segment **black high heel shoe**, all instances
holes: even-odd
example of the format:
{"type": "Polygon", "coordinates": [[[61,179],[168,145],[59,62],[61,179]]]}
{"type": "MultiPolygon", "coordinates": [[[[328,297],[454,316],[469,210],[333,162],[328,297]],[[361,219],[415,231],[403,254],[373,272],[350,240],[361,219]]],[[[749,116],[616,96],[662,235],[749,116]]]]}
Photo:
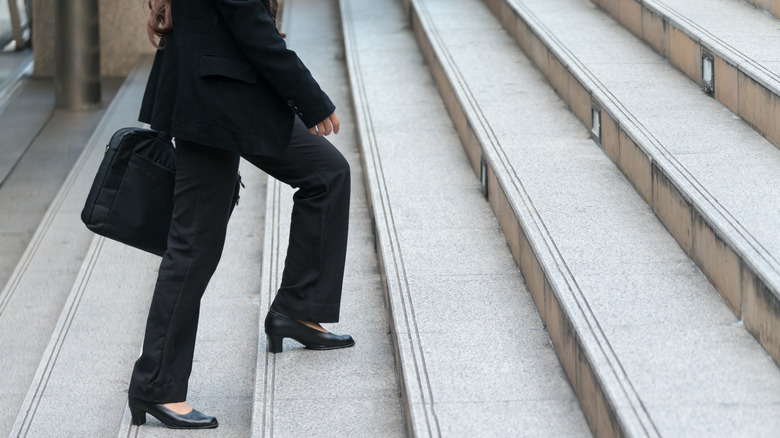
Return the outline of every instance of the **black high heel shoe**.
{"type": "Polygon", "coordinates": [[[129,404],[133,425],[141,425],[145,423],[147,413],[153,416],[163,423],[166,427],[176,429],[206,429],[218,427],[218,423],[215,417],[206,415],[194,409],[186,415],[179,414],[167,408],[161,404],[150,403],[133,397],[129,397],[129,404]]]}
{"type": "Polygon", "coordinates": [[[272,310],[269,310],[265,322],[265,331],[267,335],[267,350],[271,353],[278,353],[282,352],[283,338],[291,338],[299,342],[309,349],[318,350],[324,350],[344,348],[353,346],[355,343],[351,336],[347,335],[339,335],[319,331],[297,321],[272,310]]]}

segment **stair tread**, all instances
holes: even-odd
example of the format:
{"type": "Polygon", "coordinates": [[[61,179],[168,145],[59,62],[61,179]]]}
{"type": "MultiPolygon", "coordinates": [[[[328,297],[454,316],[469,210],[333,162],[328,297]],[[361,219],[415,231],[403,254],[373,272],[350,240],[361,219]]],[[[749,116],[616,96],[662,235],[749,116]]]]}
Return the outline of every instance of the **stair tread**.
{"type": "MultiPolygon", "coordinates": [[[[559,267],[573,276],[609,345],[660,434],[725,434],[754,427],[753,433],[768,433],[778,427],[778,402],[780,398],[780,371],[757,343],[741,326],[731,311],[638,194],[597,145],[524,55],[480,2],[473,0],[453,2],[414,0],[436,33],[428,37],[447,50],[436,56],[450,63],[448,78],[463,90],[456,98],[465,106],[470,123],[482,126],[496,155],[506,161],[505,185],[520,184],[528,200],[516,195],[509,203],[539,215],[544,226],[565,264],[559,267]],[[740,421],[739,430],[731,429],[734,418],[751,418],[757,421],[740,421]],[[735,414],[733,404],[746,407],[735,414]],[[687,412],[688,420],[674,412],[687,412]],[[466,15],[470,20],[455,20],[466,15]]],[[[605,35],[609,21],[587,15],[594,11],[578,2],[526,2],[545,9],[537,15],[557,26],[553,33],[573,51],[584,36],[571,29],[587,28],[592,34],[605,35]]],[[[701,93],[663,84],[678,96],[701,97],[701,93]]],[[[778,151],[759,137],[757,149],[772,157],[778,151]]],[[[595,78],[611,85],[610,78],[600,73],[595,78]]],[[[633,81],[640,82],[645,72],[635,71],[633,81]]],[[[615,84],[631,91],[634,86],[614,80],[615,84]]],[[[607,57],[616,53],[599,46],[607,57]]],[[[645,59],[657,56],[651,53],[639,53],[645,59]]],[[[640,45],[629,41],[632,52],[640,45]]],[[[692,89],[689,80],[678,80],[692,89]]],[[[702,104],[714,102],[704,98],[702,104]]]]}
{"type": "Polygon", "coordinates": [[[410,435],[507,436],[519,431],[536,436],[589,436],[587,425],[550,343],[495,220],[463,153],[462,148],[409,30],[403,8],[394,0],[343,0],[341,4],[350,73],[369,191],[375,218],[378,248],[387,287],[410,435]],[[375,50],[381,40],[383,50],[375,50]]]}

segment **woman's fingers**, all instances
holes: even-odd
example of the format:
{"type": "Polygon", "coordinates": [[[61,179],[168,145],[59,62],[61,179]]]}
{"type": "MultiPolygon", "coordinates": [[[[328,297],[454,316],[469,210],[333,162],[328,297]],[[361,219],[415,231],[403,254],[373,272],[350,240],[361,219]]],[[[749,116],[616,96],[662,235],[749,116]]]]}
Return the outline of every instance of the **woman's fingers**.
{"type": "Polygon", "coordinates": [[[333,129],[333,126],[330,120],[331,119],[326,119],[319,125],[322,125],[322,129],[319,130],[319,134],[323,136],[325,136],[330,135],[333,129]]]}
{"type": "Polygon", "coordinates": [[[325,122],[323,121],[318,124],[310,129],[310,132],[314,135],[320,135],[318,136],[328,135],[325,133],[326,129],[325,122]]]}
{"type": "Polygon", "coordinates": [[[332,134],[330,133],[338,134],[340,125],[340,122],[335,112],[327,118],[318,124],[314,127],[310,128],[310,132],[314,135],[326,136],[332,134]]]}
{"type": "Polygon", "coordinates": [[[340,122],[338,117],[334,111],[329,118],[332,124],[333,128],[333,132],[334,134],[338,134],[340,126],[340,122]]]}

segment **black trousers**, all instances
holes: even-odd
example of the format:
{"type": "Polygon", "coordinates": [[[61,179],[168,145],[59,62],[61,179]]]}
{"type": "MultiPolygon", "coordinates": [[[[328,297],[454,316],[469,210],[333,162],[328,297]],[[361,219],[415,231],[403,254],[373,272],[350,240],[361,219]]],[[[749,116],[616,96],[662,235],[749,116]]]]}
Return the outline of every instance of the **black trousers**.
{"type": "MultiPolygon", "coordinates": [[[[191,372],[201,298],[222,254],[240,157],[238,152],[208,147],[185,141],[177,141],[177,168],[174,199],[174,211],[168,239],[168,248],[163,256],[147,321],[142,354],[135,364],[129,388],[130,396],[157,403],[186,401],[188,380],[191,372]]],[[[295,319],[325,323],[338,321],[347,242],[350,186],[350,172],[348,162],[325,138],[312,135],[300,120],[296,118],[290,145],[280,157],[243,156],[250,162],[270,175],[298,189],[295,193],[289,244],[281,284],[271,309],[295,319]]]]}

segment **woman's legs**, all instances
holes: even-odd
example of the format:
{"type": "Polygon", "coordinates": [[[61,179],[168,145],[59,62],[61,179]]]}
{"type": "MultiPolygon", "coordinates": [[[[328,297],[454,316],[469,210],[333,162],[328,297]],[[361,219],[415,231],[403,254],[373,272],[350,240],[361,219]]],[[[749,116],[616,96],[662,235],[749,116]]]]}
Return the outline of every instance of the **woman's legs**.
{"type": "Polygon", "coordinates": [[[247,160],[279,180],[299,189],[295,194],[289,244],[281,285],[271,309],[296,320],[327,323],[338,321],[347,244],[350,192],[350,171],[348,163],[338,150],[323,137],[312,135],[302,122],[296,118],[289,147],[279,156],[270,157],[256,156],[243,156],[247,160]]]}
{"type": "MultiPolygon", "coordinates": [[[[221,256],[239,162],[239,153],[178,141],[177,146],[177,169],[173,216],[167,250],[163,257],[148,317],[142,356],[136,362],[131,380],[129,396],[150,402],[163,404],[186,401],[188,379],[191,372],[200,300],[221,256]]],[[[290,144],[282,155],[273,157],[249,156],[245,158],[272,176],[299,189],[295,194],[289,245],[281,287],[271,309],[300,321],[338,322],[346,252],[349,212],[350,180],[349,165],[341,154],[325,138],[312,135],[297,118],[290,144]]]]}
{"type": "Polygon", "coordinates": [[[200,300],[219,261],[224,243],[240,157],[237,152],[217,149],[182,141],[177,141],[177,167],[174,200],[174,211],[168,241],[168,248],[162,260],[147,322],[142,355],[136,362],[130,385],[129,396],[154,403],[183,402],[186,398],[188,380],[191,370],[198,320],[200,300]]]}

